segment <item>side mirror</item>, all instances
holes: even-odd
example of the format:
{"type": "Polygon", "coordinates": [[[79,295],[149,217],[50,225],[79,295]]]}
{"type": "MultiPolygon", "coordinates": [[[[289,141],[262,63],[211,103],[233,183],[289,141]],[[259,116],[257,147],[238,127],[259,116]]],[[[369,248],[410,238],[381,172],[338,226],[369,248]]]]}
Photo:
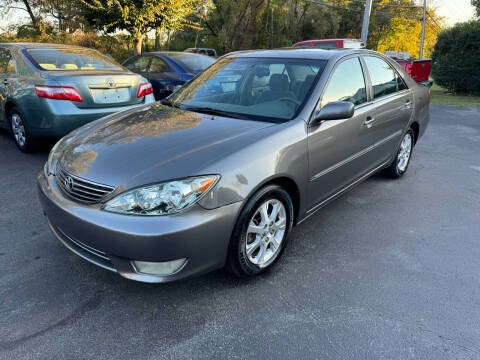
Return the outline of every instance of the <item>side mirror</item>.
{"type": "Polygon", "coordinates": [[[347,119],[353,117],[354,113],[354,104],[350,102],[342,101],[334,102],[329,103],[316,113],[312,121],[312,124],[317,124],[322,121],[332,120],[347,119]]]}

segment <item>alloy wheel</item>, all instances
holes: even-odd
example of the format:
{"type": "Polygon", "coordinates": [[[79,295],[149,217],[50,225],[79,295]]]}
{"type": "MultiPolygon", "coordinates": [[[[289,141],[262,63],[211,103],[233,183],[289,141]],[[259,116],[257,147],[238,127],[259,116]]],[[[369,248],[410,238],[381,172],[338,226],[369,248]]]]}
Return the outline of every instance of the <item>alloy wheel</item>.
{"type": "Polygon", "coordinates": [[[11,117],[11,120],[12,130],[15,140],[19,146],[23,148],[25,146],[26,142],[26,136],[25,129],[23,121],[19,115],[15,113],[13,113],[11,117]]]}
{"type": "Polygon", "coordinates": [[[287,218],[285,206],[282,202],[276,199],[271,199],[262,203],[255,211],[249,223],[246,236],[246,253],[249,261],[253,264],[263,268],[269,265],[274,261],[281,249],[281,245],[285,238],[287,218]]]}
{"type": "Polygon", "coordinates": [[[412,148],[412,137],[410,133],[406,133],[402,141],[400,146],[400,150],[397,159],[397,168],[400,173],[406,172],[405,171],[408,165],[410,159],[412,148]]]}

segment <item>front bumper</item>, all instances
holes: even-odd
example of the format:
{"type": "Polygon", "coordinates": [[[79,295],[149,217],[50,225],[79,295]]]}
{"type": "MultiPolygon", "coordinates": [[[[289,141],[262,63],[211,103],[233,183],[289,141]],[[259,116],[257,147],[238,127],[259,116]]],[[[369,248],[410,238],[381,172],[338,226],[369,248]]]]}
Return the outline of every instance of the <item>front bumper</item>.
{"type": "Polygon", "coordinates": [[[83,258],[108,270],[119,273],[123,277],[139,281],[156,283],[173,281],[204,273],[223,267],[225,263],[231,233],[241,206],[239,202],[211,210],[206,210],[197,204],[185,212],[168,216],[151,216],[146,217],[115,214],[100,210],[100,205],[86,205],[75,203],[64,196],[56,184],[55,177],[51,175],[47,178],[43,171],[38,175],[37,182],[40,201],[52,232],[66,247],[83,258]],[[156,276],[139,273],[132,264],[133,260],[140,261],[163,262],[187,258],[185,265],[177,272],[167,276],[156,276]]]}

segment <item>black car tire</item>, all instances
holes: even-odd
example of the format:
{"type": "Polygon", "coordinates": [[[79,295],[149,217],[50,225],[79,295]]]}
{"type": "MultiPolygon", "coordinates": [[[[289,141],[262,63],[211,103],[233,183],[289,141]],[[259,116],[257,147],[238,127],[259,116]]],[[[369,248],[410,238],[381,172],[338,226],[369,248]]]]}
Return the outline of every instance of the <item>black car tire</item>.
{"type": "Polygon", "coordinates": [[[23,152],[28,153],[34,151],[34,144],[32,139],[29,133],[26,125],[20,112],[16,107],[12,107],[8,114],[9,126],[12,133],[12,137],[15,143],[19,150],[23,152]],[[15,136],[15,131],[18,130],[18,126],[21,126],[23,129],[23,141],[15,136]],[[17,125],[14,125],[14,121],[15,121],[17,125]],[[13,128],[17,126],[17,129],[13,128]]]}
{"type": "MultiPolygon", "coordinates": [[[[290,196],[286,190],[277,185],[269,185],[257,191],[252,197],[251,197],[242,210],[239,216],[231,237],[228,253],[226,268],[233,274],[238,277],[245,278],[251,277],[259,274],[272,267],[278,260],[281,256],[286,246],[289,234],[293,226],[294,212],[293,204],[290,196]],[[282,239],[279,245],[268,262],[265,266],[260,266],[250,261],[247,252],[247,237],[252,235],[248,233],[249,226],[254,217],[260,211],[260,207],[265,204],[279,204],[279,201],[283,206],[283,210],[285,217],[285,227],[282,239]]],[[[273,209],[272,207],[271,214],[273,217],[273,209]]],[[[275,225],[275,220],[270,224],[275,225]]],[[[280,213],[278,217],[280,220],[280,213]]],[[[269,249],[270,245],[266,248],[269,249]]]]}
{"type": "Polygon", "coordinates": [[[395,157],[393,161],[387,168],[383,169],[382,174],[390,178],[396,179],[401,177],[405,174],[408,169],[413,151],[414,145],[414,134],[411,128],[403,135],[402,142],[403,142],[406,137],[410,137],[410,150],[407,161],[406,165],[403,169],[399,167],[399,159],[402,154],[402,143],[400,145],[395,157]]]}

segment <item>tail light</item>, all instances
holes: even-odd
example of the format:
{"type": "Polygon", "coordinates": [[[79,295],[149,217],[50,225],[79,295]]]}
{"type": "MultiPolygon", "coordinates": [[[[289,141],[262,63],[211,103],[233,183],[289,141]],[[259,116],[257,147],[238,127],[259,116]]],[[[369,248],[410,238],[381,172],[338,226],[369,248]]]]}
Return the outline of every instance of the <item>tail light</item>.
{"type": "Polygon", "coordinates": [[[140,98],[153,93],[153,89],[151,84],[149,83],[143,83],[141,84],[140,84],[138,89],[137,98],[140,98]]]}
{"type": "Polygon", "coordinates": [[[408,64],[405,69],[406,69],[406,72],[411,75],[413,71],[413,64],[408,64]]]}
{"type": "Polygon", "coordinates": [[[67,100],[79,102],[84,101],[76,89],[72,87],[62,86],[53,86],[39,85],[35,85],[35,89],[37,96],[44,98],[54,99],[59,100],[67,100]]]}
{"type": "Polygon", "coordinates": [[[428,99],[430,102],[431,98],[431,92],[429,88],[428,93],[428,99]]]}

